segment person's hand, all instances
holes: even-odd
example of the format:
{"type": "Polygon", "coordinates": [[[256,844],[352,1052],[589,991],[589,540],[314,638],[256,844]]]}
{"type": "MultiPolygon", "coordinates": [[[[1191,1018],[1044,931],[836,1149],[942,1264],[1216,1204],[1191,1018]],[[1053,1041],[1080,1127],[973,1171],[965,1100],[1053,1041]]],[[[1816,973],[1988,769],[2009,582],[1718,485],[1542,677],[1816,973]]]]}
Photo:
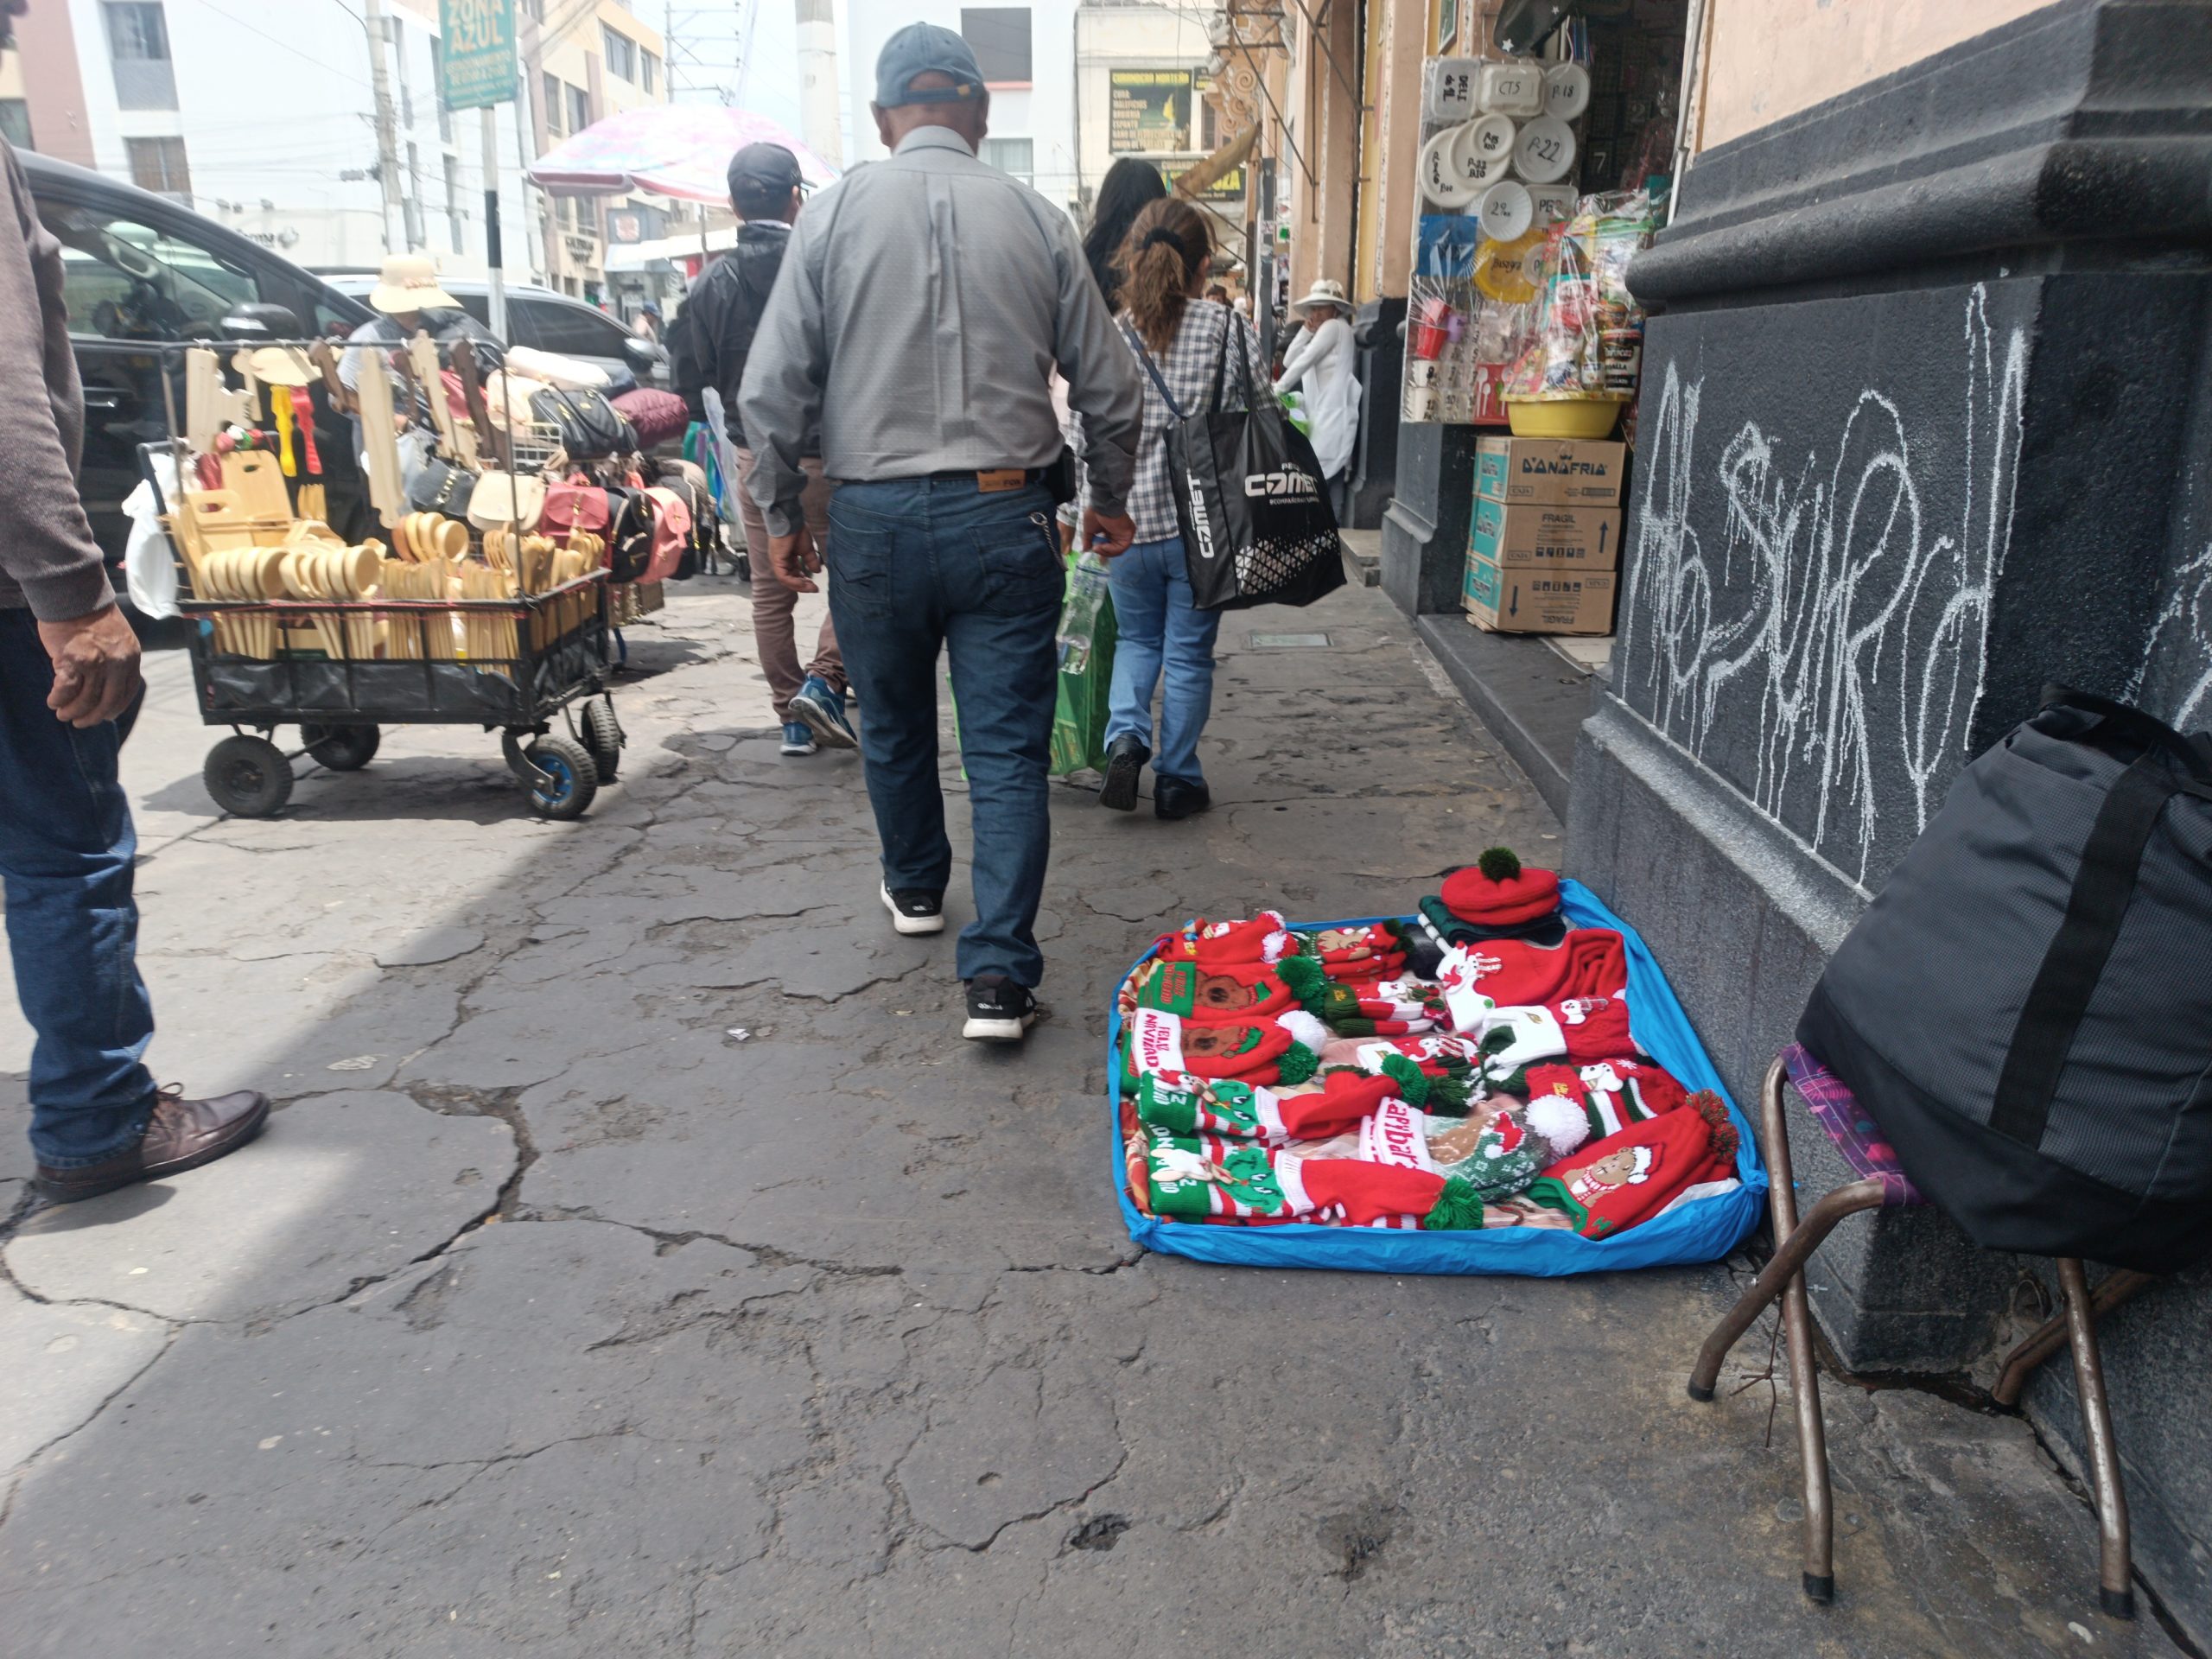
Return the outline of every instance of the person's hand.
{"type": "Polygon", "coordinates": [[[820,591],[810,576],[822,569],[822,561],[809,531],[804,531],[788,536],[772,536],[770,539],[770,563],[778,580],[789,589],[803,594],[820,591]]]}
{"type": "Polygon", "coordinates": [[[1083,540],[1085,549],[1105,559],[1110,559],[1127,550],[1135,541],[1135,524],[1127,513],[1107,514],[1088,508],[1084,512],[1083,524],[1083,540]]]}
{"type": "Polygon", "coordinates": [[[116,604],[111,604],[86,616],[61,621],[39,621],[38,635],[54,665],[54,684],[46,702],[58,718],[82,729],[120,716],[137,695],[143,684],[140,644],[116,604]]]}

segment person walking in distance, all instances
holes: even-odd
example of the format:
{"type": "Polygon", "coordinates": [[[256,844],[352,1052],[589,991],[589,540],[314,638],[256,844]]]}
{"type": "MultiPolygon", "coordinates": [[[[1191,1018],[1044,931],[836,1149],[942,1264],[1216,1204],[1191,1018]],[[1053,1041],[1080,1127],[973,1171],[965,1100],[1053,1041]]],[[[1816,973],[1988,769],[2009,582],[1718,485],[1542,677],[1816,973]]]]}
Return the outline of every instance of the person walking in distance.
{"type": "Polygon", "coordinates": [[[66,1203],[204,1165],[248,1142],[264,1127],[270,1103],[256,1092],[197,1101],[156,1086],[142,1059],[154,1031],[150,1001],[135,965],[134,828],[118,776],[119,748],[143,695],[138,642],[119,611],[75,486],[84,427],[84,403],[68,333],[60,243],[42,227],[16,151],[0,142],[15,226],[0,235],[0,375],[12,391],[0,407],[0,874],[17,998],[35,1039],[28,1085],[38,1181],[48,1200],[66,1203]]]}
{"type": "MultiPolygon", "coordinates": [[[[740,389],[760,324],[786,252],[802,201],[802,175],[796,156],[782,145],[760,142],[737,152],[727,174],[733,208],[741,220],[735,248],[702,273],[689,293],[676,355],[676,383],[698,419],[706,420],[702,389],[715,388],[738,454],[741,476],[751,472],[754,458],[739,408],[740,389]]],[[[802,670],[796,639],[795,611],[799,593],[813,588],[782,578],[770,556],[768,525],[751,493],[740,489],[741,510],[751,569],[754,634],[787,755],[812,755],[819,746],[850,749],[857,743],[847,715],[846,672],[832,617],[823,618],[811,661],[802,670]]],[[[823,474],[818,421],[798,436],[797,456],[803,480],[797,506],[817,546],[827,538],[831,485],[823,474]]]]}
{"type": "Polygon", "coordinates": [[[1168,821],[1205,811],[1211,802],[1198,754],[1198,741],[1210,713],[1219,612],[1196,609],[1178,517],[1166,438],[1173,422],[1207,408],[1218,374],[1228,381],[1224,401],[1232,399],[1241,369],[1244,385],[1263,396],[1268,375],[1250,324],[1220,302],[1198,297],[1210,274],[1212,244],[1207,217],[1185,200],[1171,198],[1154,202],[1137,215],[1118,253],[1123,335],[1144,371],[1144,422],[1130,505],[1135,544],[1108,569],[1119,634],[1110,683],[1108,752],[1099,804],[1125,812],[1135,808],[1140,772],[1153,761],[1154,815],[1168,821]],[[1152,748],[1154,690],[1164,682],[1158,752],[1152,748]]]}
{"type": "Polygon", "coordinates": [[[839,484],[830,509],[829,600],[864,715],[861,745],[882,851],[881,898],[901,933],[938,933],[952,858],[938,772],[937,658],[947,649],[972,813],[974,917],[958,940],[958,975],[968,983],[966,1037],[1018,1041],[1033,1020],[1043,961],[1033,930],[1046,866],[1049,741],[1057,681],[1056,635],[1065,575],[1052,518],[1065,470],[1048,381],[1057,364],[1084,435],[1092,496],[1082,540],[1109,558],[1128,548],[1134,531],[1126,507],[1142,410],[1135,365],[1113,325],[1065,213],[976,157],[988,125],[988,98],[970,48],[949,29],[914,23],[893,35],[879,58],[874,115],[890,159],[855,169],[810,202],[798,221],[747,372],[740,404],[755,458],[747,485],[766,516],[777,569],[806,588],[822,563],[800,507],[805,435],[819,417],[824,466],[839,484]]]}

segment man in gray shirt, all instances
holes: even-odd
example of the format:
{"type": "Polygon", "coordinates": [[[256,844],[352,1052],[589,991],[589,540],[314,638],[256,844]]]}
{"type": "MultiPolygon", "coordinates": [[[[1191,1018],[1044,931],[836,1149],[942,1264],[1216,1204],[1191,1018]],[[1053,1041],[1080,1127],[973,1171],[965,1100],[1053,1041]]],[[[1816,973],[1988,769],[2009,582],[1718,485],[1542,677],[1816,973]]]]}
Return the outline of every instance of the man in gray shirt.
{"type": "Polygon", "coordinates": [[[938,774],[937,658],[947,649],[971,805],[975,917],[960,935],[957,972],[968,984],[966,1037],[1018,1041],[1033,1019],[1043,961],[1033,933],[1049,850],[1046,766],[1057,682],[1056,633],[1064,584],[1052,485],[1063,447],[1048,384],[1057,365],[1082,427],[1092,498],[1084,542],[1109,557],[1127,549],[1134,531],[1125,509],[1142,415],[1136,367],[1094,285],[1072,226],[1058,208],[977,159],[989,102],[970,48],[950,30],[918,23],[894,34],[880,55],[874,117],[891,159],[863,168],[817,195],[798,218],[743,380],[740,410],[756,458],[746,485],[764,512],[778,575],[801,592],[823,564],[801,512],[804,441],[818,417],[823,467],[836,482],[826,554],[831,613],[863,715],[861,749],[883,855],[881,899],[900,933],[939,933],[952,860],[938,774]]]}

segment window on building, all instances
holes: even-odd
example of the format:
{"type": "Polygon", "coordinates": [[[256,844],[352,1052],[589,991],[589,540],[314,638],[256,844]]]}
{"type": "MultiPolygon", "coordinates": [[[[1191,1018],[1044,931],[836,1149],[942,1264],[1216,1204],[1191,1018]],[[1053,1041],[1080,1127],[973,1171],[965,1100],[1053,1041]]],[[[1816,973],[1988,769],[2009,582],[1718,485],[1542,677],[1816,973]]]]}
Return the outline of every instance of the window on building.
{"type": "Polygon", "coordinates": [[[589,96],[585,89],[570,86],[566,87],[568,104],[568,130],[572,135],[583,131],[592,124],[593,117],[589,96]]]}
{"type": "Polygon", "coordinates": [[[656,92],[661,67],[660,60],[652,52],[640,48],[639,55],[639,86],[649,94],[656,92]]]}
{"type": "Polygon", "coordinates": [[[445,103],[442,90],[444,83],[442,59],[442,41],[434,35],[430,41],[433,94],[437,111],[437,124],[440,139],[444,143],[453,143],[452,113],[445,103]]]}
{"type": "Polygon", "coordinates": [[[1027,85],[1032,81],[1032,29],[1030,8],[962,9],[959,33],[973,50],[986,82],[992,86],[1027,85]]]}
{"type": "Polygon", "coordinates": [[[448,155],[443,157],[443,179],[450,248],[456,255],[465,251],[465,228],[461,205],[461,194],[459,161],[454,156],[448,155]]]}
{"type": "Polygon", "coordinates": [[[105,0],[104,11],[118,106],[124,110],[175,110],[177,106],[173,67],[163,8],[159,0],[105,0]]]}
{"type": "Polygon", "coordinates": [[[985,163],[1027,184],[1033,182],[1033,141],[1029,138],[1009,138],[990,137],[983,140],[980,159],[985,163]]]}
{"type": "Polygon", "coordinates": [[[638,48],[630,37],[602,23],[602,56],[610,73],[626,81],[636,82],[638,79],[638,48]]]}
{"type": "Polygon", "coordinates": [[[27,100],[20,98],[0,99],[0,137],[3,137],[10,145],[22,149],[35,149],[27,100]]]}
{"type": "Polygon", "coordinates": [[[124,144],[132,181],[141,188],[173,197],[189,206],[191,189],[184,140],[177,137],[125,138],[124,144]]]}
{"type": "Polygon", "coordinates": [[[546,73],[543,76],[543,120],[549,137],[557,138],[566,135],[563,124],[566,108],[563,83],[555,74],[546,73]]]}

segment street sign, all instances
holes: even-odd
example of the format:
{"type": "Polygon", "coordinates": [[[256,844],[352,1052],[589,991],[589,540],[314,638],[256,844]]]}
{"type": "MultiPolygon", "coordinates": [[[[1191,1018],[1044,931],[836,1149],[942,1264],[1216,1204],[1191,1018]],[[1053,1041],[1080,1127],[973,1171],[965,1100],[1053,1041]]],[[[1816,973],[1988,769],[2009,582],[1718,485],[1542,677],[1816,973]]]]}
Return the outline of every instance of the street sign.
{"type": "Polygon", "coordinates": [[[441,0],[442,39],[440,94],[447,109],[489,108],[518,98],[513,0],[441,0]]]}

